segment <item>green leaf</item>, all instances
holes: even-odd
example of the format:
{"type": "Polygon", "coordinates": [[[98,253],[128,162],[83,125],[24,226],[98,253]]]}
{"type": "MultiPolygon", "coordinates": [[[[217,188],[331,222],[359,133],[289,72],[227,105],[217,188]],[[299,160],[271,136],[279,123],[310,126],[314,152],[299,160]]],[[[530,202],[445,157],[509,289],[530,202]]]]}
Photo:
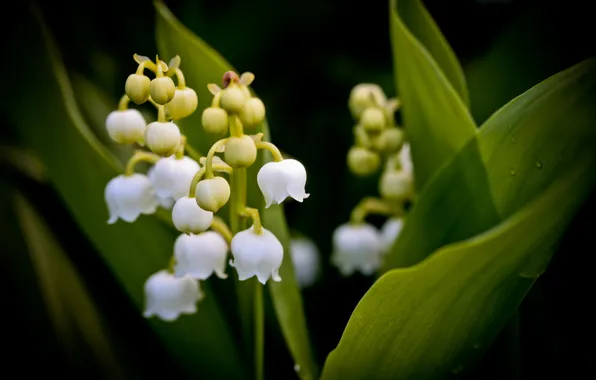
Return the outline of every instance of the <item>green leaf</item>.
{"type": "MultiPolygon", "coordinates": [[[[27,80],[8,84],[14,91],[2,99],[3,110],[18,129],[23,141],[39,155],[47,167],[49,177],[78,224],[102,256],[139,309],[143,307],[143,284],[149,275],[167,266],[175,237],[174,232],[154,217],[142,216],[133,224],[121,222],[111,226],[106,223],[108,216],[104,198],[104,189],[109,180],[120,173],[118,162],[98,141],[85,123],[77,107],[69,81],[54,43],[43,25],[40,15],[36,12],[38,22],[23,20],[26,39],[19,40],[13,51],[21,58],[21,71],[27,73],[27,80]]],[[[205,300],[200,303],[198,313],[192,316],[184,316],[174,323],[166,323],[152,319],[151,323],[180,365],[195,377],[221,377],[242,379],[244,375],[236,347],[216,301],[207,286],[205,300]]]]}
{"type": "Polygon", "coordinates": [[[535,280],[522,273],[528,261],[545,261],[552,255],[554,246],[577,209],[593,187],[595,178],[593,166],[596,162],[593,154],[585,154],[572,169],[516,214],[487,232],[465,241],[441,248],[426,260],[413,267],[392,270],[380,278],[366,294],[356,308],[336,349],[329,355],[321,379],[435,379],[461,372],[480,355],[508,320],[535,280]],[[552,212],[555,205],[558,212],[552,212]]]}
{"type": "MultiPolygon", "coordinates": [[[[284,260],[280,270],[281,282],[268,284],[274,308],[287,344],[295,362],[300,368],[298,375],[303,379],[314,379],[317,375],[317,369],[312,356],[299,288],[296,281],[289,251],[289,237],[282,207],[274,206],[268,209],[264,209],[264,201],[256,183],[256,175],[260,167],[271,159],[268,153],[259,152],[258,160],[248,171],[248,206],[260,208],[265,227],[272,231],[284,245],[284,260]]],[[[187,85],[196,90],[199,97],[199,106],[194,115],[180,121],[192,144],[198,146],[205,153],[216,139],[202,131],[200,116],[203,109],[209,106],[212,98],[206,87],[208,83],[220,83],[223,73],[235,69],[211,47],[183,25],[161,1],[154,1],[157,14],[157,38],[160,54],[166,58],[178,54],[181,58],[181,68],[184,72],[187,85]]],[[[242,318],[246,321],[250,321],[251,301],[253,288],[247,284],[239,283],[244,312],[242,318]]],[[[264,140],[269,141],[267,121],[262,126],[248,133],[264,132],[264,140]]]]}
{"type": "Polygon", "coordinates": [[[399,97],[403,106],[402,111],[404,123],[410,143],[415,169],[416,185],[418,189],[422,189],[433,174],[474,136],[476,126],[466,106],[467,93],[462,72],[453,53],[419,0],[390,0],[390,24],[396,86],[399,97]]]}

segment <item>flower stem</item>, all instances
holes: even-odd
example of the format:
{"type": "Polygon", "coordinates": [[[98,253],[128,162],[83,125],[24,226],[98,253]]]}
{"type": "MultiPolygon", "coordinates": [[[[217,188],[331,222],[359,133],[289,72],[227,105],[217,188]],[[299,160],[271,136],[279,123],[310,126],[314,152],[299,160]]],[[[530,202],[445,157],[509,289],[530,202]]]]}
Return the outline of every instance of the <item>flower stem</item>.
{"type": "Polygon", "coordinates": [[[397,210],[386,202],[380,199],[371,197],[367,197],[362,200],[352,211],[350,221],[355,224],[363,223],[366,217],[371,214],[384,215],[392,215],[397,213],[397,210]]]}
{"type": "Polygon", "coordinates": [[[258,209],[246,207],[243,212],[242,215],[247,216],[251,218],[253,222],[253,228],[255,233],[258,234],[262,234],[263,231],[259,213],[258,209]]]}
{"type": "Polygon", "coordinates": [[[137,163],[142,162],[148,162],[154,164],[161,158],[160,156],[155,154],[143,151],[137,151],[129,160],[126,167],[125,171],[125,175],[128,176],[133,175],[137,163]]]}
{"type": "Polygon", "coordinates": [[[283,156],[279,150],[273,143],[260,141],[262,142],[257,142],[256,145],[257,149],[263,149],[267,150],[272,154],[273,158],[274,161],[278,162],[284,160],[283,156]]]}
{"type": "Polygon", "coordinates": [[[242,124],[237,115],[234,115],[229,117],[229,123],[230,135],[233,137],[242,137],[244,134],[243,128],[242,124]]]}
{"type": "MultiPolygon", "coordinates": [[[[206,178],[209,179],[214,177],[213,172],[213,158],[215,154],[218,149],[226,144],[229,138],[225,138],[218,141],[212,145],[207,155],[205,163],[206,173],[206,178]]],[[[244,193],[246,193],[246,186],[244,183],[244,193]]]]}
{"type": "Polygon", "coordinates": [[[193,159],[197,162],[199,162],[202,156],[200,152],[194,148],[186,141],[185,148],[187,155],[193,159]]]}
{"type": "Polygon", "coordinates": [[[232,233],[226,223],[220,217],[214,216],[211,226],[211,229],[215,231],[221,235],[226,241],[229,245],[230,244],[233,237],[232,233]]]}
{"type": "Polygon", "coordinates": [[[177,87],[179,89],[184,89],[186,86],[185,78],[182,71],[178,68],[175,69],[175,74],[177,77],[178,84],[177,87]]]}
{"type": "Polygon", "coordinates": [[[255,380],[263,380],[264,376],[263,370],[264,364],[264,316],[263,293],[263,286],[259,281],[255,281],[254,308],[254,330],[255,338],[254,336],[255,344],[255,380]]]}
{"type": "Polygon", "coordinates": [[[166,114],[165,106],[161,105],[158,108],[158,122],[163,123],[167,123],[166,114]]]}
{"type": "Polygon", "coordinates": [[[118,105],[118,110],[121,111],[127,110],[129,105],[130,99],[125,93],[121,98],[118,105]]]}

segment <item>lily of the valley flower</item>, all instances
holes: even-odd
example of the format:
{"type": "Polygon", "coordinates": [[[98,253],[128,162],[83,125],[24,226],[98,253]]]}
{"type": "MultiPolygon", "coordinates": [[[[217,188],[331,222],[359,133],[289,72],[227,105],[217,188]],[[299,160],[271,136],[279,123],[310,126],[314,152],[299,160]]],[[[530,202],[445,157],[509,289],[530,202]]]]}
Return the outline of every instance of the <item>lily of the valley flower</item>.
{"type": "Polygon", "coordinates": [[[254,229],[253,225],[248,229],[237,233],[232,240],[231,245],[231,249],[234,259],[229,263],[237,270],[240,282],[256,275],[260,283],[265,284],[269,278],[277,282],[281,281],[278,271],[283,259],[283,247],[275,235],[265,228],[261,228],[261,233],[257,234],[254,229]]]}
{"type": "Polygon", "coordinates": [[[213,214],[212,212],[201,209],[196,202],[195,198],[189,198],[187,195],[177,200],[172,209],[172,221],[175,227],[181,232],[197,234],[207,230],[210,226],[213,220],[213,214]]]}
{"type": "Polygon", "coordinates": [[[293,159],[285,159],[278,162],[270,162],[264,165],[259,171],[257,177],[258,184],[263,194],[266,203],[266,207],[270,207],[273,204],[280,204],[289,196],[300,202],[309,197],[309,194],[305,192],[305,186],[307,177],[306,170],[302,164],[298,161],[293,159]]]}
{"type": "Polygon", "coordinates": [[[147,125],[145,119],[139,111],[135,109],[127,109],[125,110],[117,110],[110,113],[106,119],[106,128],[111,138],[116,142],[122,144],[132,144],[143,140],[144,133],[147,125]]]}
{"type": "Polygon", "coordinates": [[[399,235],[403,227],[403,218],[389,218],[384,224],[381,229],[381,239],[383,248],[382,249],[382,253],[387,253],[390,249],[396,239],[399,235]]]}
{"type": "Polygon", "coordinates": [[[177,277],[165,270],[161,270],[148,278],[144,286],[146,305],[143,315],[147,318],[155,315],[165,321],[174,321],[182,314],[191,314],[195,313],[197,309],[196,304],[204,296],[199,287],[198,281],[188,276],[181,277],[177,277]]]}
{"type": "Polygon", "coordinates": [[[333,243],[332,264],[336,266],[344,276],[348,276],[359,270],[363,275],[371,275],[379,268],[381,263],[382,245],[381,236],[375,227],[369,224],[345,224],[340,226],[334,231],[333,238],[333,243]]]}
{"type": "Polygon", "coordinates": [[[228,249],[228,245],[222,236],[215,232],[211,231],[207,231],[197,235],[191,234],[192,235],[183,234],[178,237],[174,246],[174,252],[176,263],[174,270],[176,276],[182,276],[187,275],[197,279],[204,280],[210,277],[213,272],[221,279],[227,278],[227,274],[225,274],[226,258],[228,249]]]}
{"type": "Polygon", "coordinates": [[[115,223],[119,218],[130,223],[135,221],[140,214],[151,214],[155,212],[158,206],[154,191],[151,182],[147,176],[140,174],[134,174],[129,176],[125,175],[119,175],[108,182],[104,193],[110,216],[108,221],[109,225],[115,223]]]}
{"type": "Polygon", "coordinates": [[[302,288],[310,286],[314,283],[318,276],[320,267],[319,252],[316,245],[312,240],[302,237],[290,240],[290,251],[295,273],[299,286],[302,288]]]}
{"type": "Polygon", "coordinates": [[[411,151],[410,144],[408,143],[404,143],[400,151],[398,157],[399,157],[399,161],[402,170],[413,175],[414,167],[413,169],[413,164],[411,156],[411,151]]]}
{"type": "Polygon", "coordinates": [[[173,155],[168,157],[159,159],[153,168],[149,177],[155,189],[155,193],[159,199],[165,199],[170,198],[174,201],[188,194],[188,190],[191,182],[195,174],[200,168],[199,164],[194,160],[186,156],[178,159],[173,155]]]}

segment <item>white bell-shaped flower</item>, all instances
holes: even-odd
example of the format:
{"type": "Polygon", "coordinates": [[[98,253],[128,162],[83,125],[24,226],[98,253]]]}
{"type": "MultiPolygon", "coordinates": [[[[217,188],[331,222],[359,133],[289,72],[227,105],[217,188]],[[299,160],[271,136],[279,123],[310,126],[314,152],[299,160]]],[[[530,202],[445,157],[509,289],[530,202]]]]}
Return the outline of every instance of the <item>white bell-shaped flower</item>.
{"type": "Polygon", "coordinates": [[[135,109],[127,109],[125,110],[117,110],[110,113],[106,119],[106,128],[110,137],[116,142],[122,144],[131,144],[142,141],[147,124],[141,113],[135,109]]]}
{"type": "MultiPolygon", "coordinates": [[[[159,205],[163,208],[167,209],[171,209],[176,201],[173,198],[168,196],[164,197],[160,197],[159,195],[155,194],[156,199],[159,205]]],[[[148,169],[147,175],[153,185],[154,179],[155,166],[153,166],[148,169]]]]}
{"type": "Polygon", "coordinates": [[[263,194],[267,208],[273,204],[279,204],[289,196],[300,202],[309,197],[305,190],[307,175],[305,167],[298,161],[293,159],[285,159],[278,162],[270,162],[264,165],[259,171],[257,177],[258,184],[263,194]]]}
{"type": "Polygon", "coordinates": [[[213,214],[212,212],[201,209],[198,205],[195,198],[189,198],[187,195],[177,200],[172,209],[172,220],[175,227],[181,232],[197,234],[207,230],[210,226],[213,220],[213,214]]]}
{"type": "Polygon", "coordinates": [[[278,272],[283,260],[283,246],[274,234],[263,227],[260,234],[255,233],[253,225],[248,229],[237,233],[232,240],[231,245],[231,249],[234,259],[229,263],[237,270],[240,282],[256,275],[260,283],[265,284],[270,277],[273,281],[279,282],[281,279],[278,272]]]}
{"type": "Polygon", "coordinates": [[[177,239],[174,245],[174,252],[176,263],[174,270],[176,276],[182,276],[187,275],[200,280],[204,280],[210,277],[213,272],[219,277],[223,279],[227,278],[225,271],[226,261],[228,246],[223,237],[214,231],[209,231],[194,235],[181,234],[177,239]]]}
{"type": "Polygon", "coordinates": [[[165,270],[161,270],[148,278],[144,286],[146,307],[143,315],[147,318],[155,315],[165,321],[174,321],[182,314],[191,314],[195,313],[197,309],[196,304],[204,296],[199,287],[198,281],[188,276],[181,277],[177,277],[165,270]]]}
{"type": "Polygon", "coordinates": [[[359,270],[363,275],[371,275],[380,267],[382,251],[382,242],[381,237],[377,229],[373,226],[369,224],[345,224],[340,226],[334,231],[333,238],[333,243],[332,264],[336,266],[344,276],[348,276],[359,270]]]}
{"type": "Polygon", "coordinates": [[[193,178],[200,168],[199,164],[194,160],[189,157],[185,156],[179,160],[173,155],[171,156],[159,159],[153,168],[149,177],[152,181],[155,192],[158,199],[165,199],[170,198],[175,201],[189,193],[189,188],[193,178]]]}
{"type": "Polygon", "coordinates": [[[311,286],[316,280],[319,273],[320,265],[319,252],[317,247],[313,241],[304,237],[291,239],[290,244],[290,248],[291,256],[296,277],[298,283],[301,288],[311,286]]]}
{"type": "Polygon", "coordinates": [[[158,206],[153,187],[148,177],[137,173],[129,176],[125,175],[119,175],[108,182],[104,193],[110,216],[107,224],[114,224],[119,218],[130,223],[135,221],[140,214],[151,214],[155,212],[158,206]]]}
{"type": "Polygon", "coordinates": [[[404,222],[402,218],[389,218],[384,224],[381,229],[382,250],[383,254],[387,253],[391,248],[394,242],[399,235],[403,227],[404,222]]]}

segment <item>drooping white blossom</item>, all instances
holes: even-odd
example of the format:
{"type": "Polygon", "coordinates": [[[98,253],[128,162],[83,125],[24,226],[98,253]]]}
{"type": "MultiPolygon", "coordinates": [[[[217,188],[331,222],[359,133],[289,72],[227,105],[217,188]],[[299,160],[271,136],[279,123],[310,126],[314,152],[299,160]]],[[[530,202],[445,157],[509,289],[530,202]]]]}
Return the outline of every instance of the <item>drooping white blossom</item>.
{"type": "Polygon", "coordinates": [[[182,276],[187,275],[197,279],[204,280],[210,277],[213,272],[221,279],[227,278],[225,271],[228,246],[223,237],[214,231],[207,231],[196,235],[192,234],[181,234],[177,239],[174,245],[174,252],[176,263],[174,270],[176,276],[182,276]]]}
{"type": "Polygon", "coordinates": [[[340,226],[334,231],[333,238],[333,251],[331,259],[333,265],[337,267],[344,276],[348,276],[358,271],[365,275],[371,275],[380,267],[382,251],[382,242],[381,237],[377,229],[373,226],[369,224],[364,223],[362,224],[344,224],[340,226]]]}
{"type": "Polygon", "coordinates": [[[383,249],[382,250],[383,253],[387,253],[391,248],[394,242],[399,235],[403,227],[404,222],[402,218],[389,218],[384,224],[381,229],[381,237],[383,249]]]}
{"type": "Polygon", "coordinates": [[[204,296],[199,287],[198,281],[188,276],[181,277],[177,277],[165,270],[161,270],[148,278],[144,286],[146,307],[143,314],[146,318],[157,316],[165,321],[174,321],[182,314],[191,314],[195,313],[197,309],[196,304],[204,296]]]}
{"type": "Polygon", "coordinates": [[[116,142],[122,144],[134,144],[132,143],[143,141],[143,138],[147,124],[141,113],[135,109],[127,109],[125,110],[117,110],[110,113],[106,119],[106,128],[110,137],[116,142]]]}
{"type": "Polygon", "coordinates": [[[258,184],[263,194],[266,203],[266,207],[270,207],[273,204],[280,204],[289,196],[300,202],[309,197],[309,194],[305,192],[305,187],[307,176],[306,169],[299,161],[292,159],[285,159],[278,162],[270,162],[264,165],[259,171],[257,177],[258,184]]]}
{"type": "Polygon", "coordinates": [[[213,214],[212,212],[201,209],[198,205],[195,198],[189,198],[187,195],[177,200],[172,209],[172,221],[175,227],[181,232],[197,234],[207,230],[210,226],[213,220],[213,214]]]}
{"type": "Polygon", "coordinates": [[[110,180],[106,186],[104,195],[109,211],[109,218],[108,223],[113,225],[119,218],[130,223],[135,221],[140,214],[151,214],[155,212],[158,206],[154,190],[148,177],[141,174],[136,173],[129,176],[125,175],[120,175],[110,180]]]}
{"type": "Polygon", "coordinates": [[[318,248],[312,240],[304,237],[295,238],[290,240],[290,251],[295,273],[299,286],[303,288],[310,286],[315,282],[318,276],[320,268],[320,261],[318,248]]]}
{"type": "Polygon", "coordinates": [[[239,280],[242,281],[257,275],[258,280],[263,284],[270,278],[274,281],[278,282],[282,280],[278,272],[283,260],[283,246],[274,234],[265,228],[262,229],[260,234],[255,233],[254,226],[237,233],[232,240],[231,245],[231,249],[234,259],[229,263],[238,271],[239,280]]]}
{"type": "Polygon", "coordinates": [[[179,160],[173,155],[171,156],[159,159],[152,169],[149,176],[155,189],[156,195],[159,199],[163,199],[172,198],[172,203],[189,193],[189,187],[194,176],[200,168],[199,164],[194,160],[189,157],[185,156],[179,160]]]}

